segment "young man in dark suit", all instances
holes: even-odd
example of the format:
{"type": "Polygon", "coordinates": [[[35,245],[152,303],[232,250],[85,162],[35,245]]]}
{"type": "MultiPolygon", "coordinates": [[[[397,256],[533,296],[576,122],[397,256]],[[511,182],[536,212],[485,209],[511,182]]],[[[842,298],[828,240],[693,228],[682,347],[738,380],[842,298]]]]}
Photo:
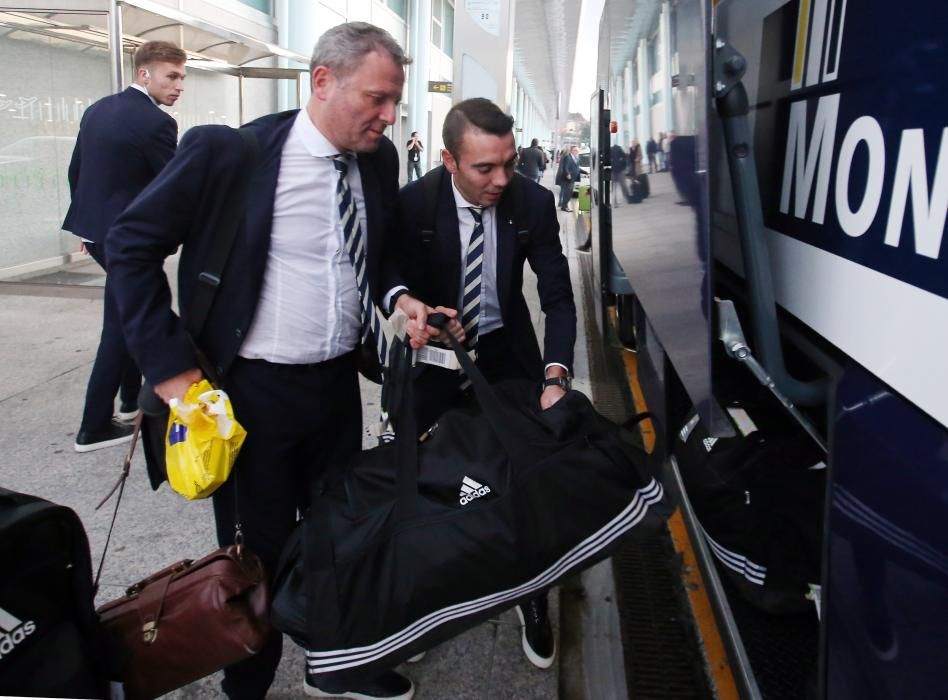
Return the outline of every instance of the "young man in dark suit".
{"type": "MultiPolygon", "coordinates": [[[[245,542],[273,575],[283,545],[308,502],[310,488],[328,466],[361,449],[362,421],[356,361],[360,342],[376,349],[373,299],[392,282],[384,246],[395,220],[399,155],[383,131],[394,123],[404,84],[404,67],[410,60],[387,31],[356,21],[331,28],[317,41],[310,67],[312,93],[305,109],[266,116],[248,124],[259,145],[241,224],[201,337],[193,339],[219,377],[247,434],[230,479],[213,496],[219,543],[226,546],[234,541],[235,506],[239,507],[245,542]],[[368,284],[361,295],[355,269],[368,284]]],[[[246,165],[244,143],[237,131],[223,125],[190,129],[168,167],[118,220],[107,239],[111,270],[129,345],[149,383],[165,402],[182,396],[202,375],[184,322],[211,252],[221,212],[246,165]],[[178,289],[182,319],[171,310],[169,286],[161,262],[181,244],[178,289]]],[[[415,691],[411,682],[393,671],[355,681],[306,672],[304,691],[317,697],[410,699],[415,691]]],[[[263,699],[281,658],[282,636],[275,631],[262,652],[225,670],[222,687],[229,699],[263,699]]],[[[410,332],[437,332],[425,326],[426,306],[405,295],[398,304],[414,321],[410,332]]]]}
{"type": "Polygon", "coordinates": [[[559,202],[559,207],[561,211],[567,212],[571,211],[569,206],[572,196],[573,189],[580,176],[580,168],[578,162],[578,147],[572,146],[569,151],[562,156],[556,178],[555,184],[560,185],[559,202]]]}
{"type": "MultiPolygon", "coordinates": [[[[476,362],[490,382],[508,378],[523,378],[537,382],[540,408],[547,409],[564,396],[569,387],[576,331],[576,315],[567,261],[562,252],[552,192],[514,171],[517,159],[512,118],[487,99],[473,98],[452,106],[443,125],[443,166],[400,190],[401,217],[399,250],[402,255],[405,287],[389,290],[390,299],[409,293],[432,307],[459,309],[448,329],[476,352],[476,362]],[[542,356],[522,289],[524,264],[528,262],[535,273],[546,326],[542,356]],[[429,207],[426,178],[439,178],[433,235],[426,241],[424,213],[429,207]],[[518,177],[524,206],[515,207],[511,178],[518,177]]],[[[415,381],[416,413],[419,429],[427,428],[446,410],[466,399],[459,372],[426,365],[415,381]]],[[[529,660],[542,669],[551,666],[556,652],[544,594],[517,609],[523,622],[522,646],[529,660]]]]}
{"type": "MultiPolygon", "coordinates": [[[[154,41],[141,45],[134,54],[135,79],[132,85],[122,92],[100,99],[84,112],[68,173],[71,201],[62,227],[82,238],[81,248],[106,270],[104,244],[107,231],[119,214],[158,173],[174,154],[177,143],[177,123],[158,106],[173,106],[181,96],[186,72],[184,51],[170,42],[154,41]]],[[[137,413],[137,397],[142,377],[126,348],[111,283],[107,274],[104,295],[104,311],[101,338],[87,388],[82,418],[75,442],[76,452],[87,452],[131,440],[132,427],[113,418],[116,393],[121,397],[118,418],[128,420],[137,413]]]]}

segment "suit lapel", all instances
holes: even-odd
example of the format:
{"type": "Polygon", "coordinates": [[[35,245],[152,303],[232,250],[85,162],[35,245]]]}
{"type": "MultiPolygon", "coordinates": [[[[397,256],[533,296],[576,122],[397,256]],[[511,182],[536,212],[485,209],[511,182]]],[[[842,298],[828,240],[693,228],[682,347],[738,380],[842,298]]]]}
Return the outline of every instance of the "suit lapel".
{"type": "Polygon", "coordinates": [[[375,255],[378,242],[368,233],[383,230],[383,214],[381,210],[380,194],[381,190],[374,158],[368,156],[364,154],[359,154],[357,159],[363,192],[367,231],[363,231],[365,247],[370,267],[374,268],[375,255]]]}
{"type": "Polygon", "coordinates": [[[504,197],[496,209],[496,273],[498,300],[502,318],[506,315],[505,300],[509,298],[512,268],[516,253],[516,232],[508,196],[504,197]]]}
{"type": "Polygon", "coordinates": [[[450,174],[445,168],[439,189],[438,206],[436,212],[436,233],[432,245],[437,246],[437,250],[433,252],[432,260],[451,261],[442,271],[447,276],[444,280],[445,298],[451,300],[449,306],[455,305],[460,298],[461,252],[458,213],[450,174]]]}

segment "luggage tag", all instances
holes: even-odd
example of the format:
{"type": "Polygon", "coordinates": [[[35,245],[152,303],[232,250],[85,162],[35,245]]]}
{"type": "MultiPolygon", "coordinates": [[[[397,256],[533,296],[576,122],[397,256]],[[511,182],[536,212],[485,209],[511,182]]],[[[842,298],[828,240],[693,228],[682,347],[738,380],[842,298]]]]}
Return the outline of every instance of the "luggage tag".
{"type": "MultiPolygon", "coordinates": [[[[431,365],[454,371],[460,371],[460,364],[453,350],[426,345],[414,351],[413,356],[413,366],[422,363],[431,365]]],[[[396,336],[404,338],[406,334],[406,325],[409,318],[399,309],[392,314],[389,320],[396,336]]],[[[473,351],[469,355],[474,359],[473,351]]]]}

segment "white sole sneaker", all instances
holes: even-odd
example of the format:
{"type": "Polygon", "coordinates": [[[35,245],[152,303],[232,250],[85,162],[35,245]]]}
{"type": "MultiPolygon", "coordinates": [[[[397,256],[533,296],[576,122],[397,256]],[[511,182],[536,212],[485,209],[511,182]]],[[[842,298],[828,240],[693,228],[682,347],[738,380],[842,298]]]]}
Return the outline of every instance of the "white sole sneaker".
{"type": "Polygon", "coordinates": [[[114,415],[116,419],[122,422],[132,422],[138,416],[139,410],[137,409],[133,412],[118,412],[114,415]]]}
{"type": "Polygon", "coordinates": [[[552,655],[548,658],[541,657],[534,652],[526,637],[525,620],[519,605],[515,607],[521,628],[521,636],[522,648],[526,656],[531,663],[538,668],[545,670],[552,666],[556,656],[556,641],[554,638],[554,646],[552,655]]]}
{"type": "MultiPolygon", "coordinates": [[[[342,698],[348,700],[379,700],[379,696],[365,694],[357,692],[329,693],[311,685],[304,681],[304,693],[308,696],[322,698],[342,698]]],[[[398,696],[389,696],[384,698],[384,700],[413,700],[415,687],[413,683],[410,690],[398,696]]]]}
{"type": "Polygon", "coordinates": [[[74,444],[75,451],[79,453],[85,453],[130,442],[132,438],[131,434],[119,437],[95,443],[81,445],[77,443],[74,444]]]}

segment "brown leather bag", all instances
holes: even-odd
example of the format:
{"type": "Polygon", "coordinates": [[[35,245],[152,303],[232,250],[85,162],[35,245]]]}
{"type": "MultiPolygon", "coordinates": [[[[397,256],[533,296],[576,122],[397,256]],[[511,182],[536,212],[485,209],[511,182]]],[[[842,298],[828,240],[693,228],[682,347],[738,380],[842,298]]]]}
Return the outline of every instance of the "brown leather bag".
{"type": "MultiPolygon", "coordinates": [[[[239,514],[235,514],[235,545],[224,547],[196,561],[183,560],[156,573],[128,588],[125,596],[101,606],[97,611],[101,624],[119,652],[118,666],[126,700],[150,700],[247,658],[260,651],[270,632],[267,575],[259,558],[243,546],[239,514]]],[[[141,426],[140,414],[119,480],[97,508],[102,507],[116,491],[118,496],[95,582],[97,587],[141,426]]]]}
{"type": "Polygon", "coordinates": [[[98,608],[99,619],[107,632],[129,655],[121,675],[127,700],[141,700],[154,698],[218,671],[259,651],[269,633],[266,576],[258,558],[244,548],[229,545],[197,561],[183,560],[128,588],[125,596],[98,608]]]}

